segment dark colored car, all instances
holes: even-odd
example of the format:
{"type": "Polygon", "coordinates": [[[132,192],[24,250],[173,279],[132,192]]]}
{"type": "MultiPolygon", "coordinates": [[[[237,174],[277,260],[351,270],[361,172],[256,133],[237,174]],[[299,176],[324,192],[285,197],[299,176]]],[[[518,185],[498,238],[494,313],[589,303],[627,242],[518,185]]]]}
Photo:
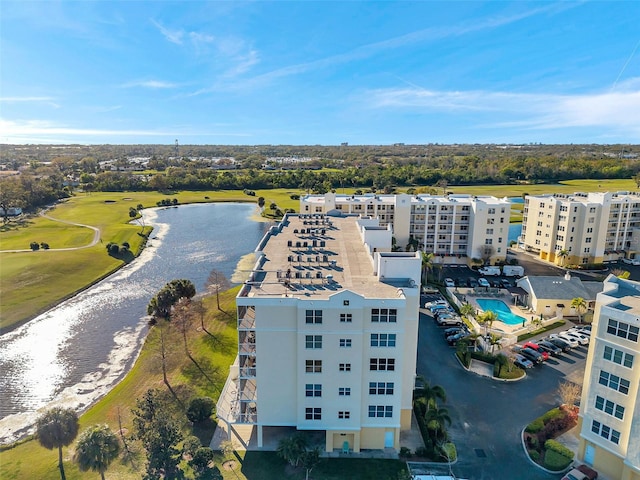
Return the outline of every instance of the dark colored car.
{"type": "Polygon", "coordinates": [[[514,285],[507,279],[500,279],[500,284],[502,288],[510,288],[514,285]]]}
{"type": "Polygon", "coordinates": [[[467,279],[467,286],[471,288],[474,288],[478,286],[478,282],[476,278],[475,277],[471,277],[467,279]]]}
{"type": "Polygon", "coordinates": [[[467,337],[469,335],[465,332],[460,332],[456,334],[448,337],[447,336],[447,341],[450,346],[453,346],[457,344],[457,342],[467,337]]]}
{"type": "Polygon", "coordinates": [[[520,368],[524,369],[533,367],[533,362],[532,362],[521,354],[515,354],[514,359],[514,365],[515,365],[520,368]]]}
{"type": "Polygon", "coordinates": [[[534,363],[541,364],[544,360],[542,354],[541,354],[535,350],[530,348],[523,348],[517,352],[519,353],[534,363]]]}
{"type": "Polygon", "coordinates": [[[548,341],[541,341],[537,343],[537,344],[539,348],[547,352],[551,355],[556,356],[560,355],[562,353],[562,349],[552,343],[548,341]]]}
{"type": "Polygon", "coordinates": [[[558,337],[554,338],[549,338],[547,341],[551,343],[562,350],[563,352],[567,352],[571,350],[571,346],[569,343],[562,339],[558,337]]]}
{"type": "Polygon", "coordinates": [[[445,338],[454,335],[463,331],[467,332],[466,327],[462,326],[454,326],[456,327],[452,327],[445,329],[443,333],[445,338]]]}
{"type": "Polygon", "coordinates": [[[540,348],[539,345],[533,342],[529,341],[530,342],[526,342],[523,346],[526,348],[529,348],[533,350],[534,350],[542,355],[544,361],[548,360],[550,356],[548,352],[540,348]]]}

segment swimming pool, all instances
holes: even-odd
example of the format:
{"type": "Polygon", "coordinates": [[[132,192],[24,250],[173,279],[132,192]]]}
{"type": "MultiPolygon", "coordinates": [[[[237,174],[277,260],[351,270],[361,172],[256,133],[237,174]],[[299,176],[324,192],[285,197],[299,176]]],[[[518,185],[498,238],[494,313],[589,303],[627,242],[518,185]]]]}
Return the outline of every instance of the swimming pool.
{"type": "Polygon", "coordinates": [[[502,300],[486,299],[476,299],[478,305],[485,311],[490,310],[495,312],[499,320],[508,325],[514,325],[521,324],[525,321],[524,317],[512,313],[508,306],[502,300]]]}

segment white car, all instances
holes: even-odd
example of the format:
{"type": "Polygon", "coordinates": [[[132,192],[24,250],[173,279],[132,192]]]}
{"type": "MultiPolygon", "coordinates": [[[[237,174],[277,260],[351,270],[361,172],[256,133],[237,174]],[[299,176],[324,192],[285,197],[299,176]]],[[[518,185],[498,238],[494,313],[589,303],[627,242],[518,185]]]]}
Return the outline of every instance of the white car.
{"type": "Polygon", "coordinates": [[[568,335],[564,332],[562,332],[558,334],[553,334],[549,335],[549,338],[559,338],[563,340],[571,346],[571,348],[577,348],[579,345],[579,343],[575,337],[568,335]]]}
{"type": "Polygon", "coordinates": [[[569,331],[565,332],[562,332],[570,336],[574,337],[578,342],[581,345],[588,345],[590,340],[588,336],[584,335],[581,334],[575,331],[569,331]]]}
{"type": "Polygon", "coordinates": [[[480,287],[484,287],[488,288],[491,286],[489,282],[484,278],[478,278],[478,284],[480,287]]]}
{"type": "Polygon", "coordinates": [[[585,336],[590,338],[591,334],[591,330],[577,326],[571,327],[568,331],[573,333],[574,332],[580,335],[585,336]]]}
{"type": "Polygon", "coordinates": [[[450,278],[445,278],[444,283],[446,287],[454,287],[456,286],[454,280],[450,278]]]}
{"type": "Polygon", "coordinates": [[[623,263],[632,265],[636,266],[640,265],[640,258],[629,259],[627,258],[623,258],[622,261],[623,263]]]}
{"type": "Polygon", "coordinates": [[[438,300],[437,300],[425,303],[424,308],[429,309],[434,306],[439,305],[448,306],[448,302],[446,300],[442,299],[438,300]]]}

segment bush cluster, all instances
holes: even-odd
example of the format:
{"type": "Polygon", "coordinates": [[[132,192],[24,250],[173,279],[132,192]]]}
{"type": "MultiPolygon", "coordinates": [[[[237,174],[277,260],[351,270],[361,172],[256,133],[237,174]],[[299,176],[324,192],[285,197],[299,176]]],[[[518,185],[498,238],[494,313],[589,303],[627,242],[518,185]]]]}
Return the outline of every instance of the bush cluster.
{"type": "Polygon", "coordinates": [[[243,192],[246,195],[250,196],[254,196],[256,195],[255,191],[246,189],[244,189],[243,192]]]}
{"type": "Polygon", "coordinates": [[[40,249],[41,248],[44,250],[48,250],[50,247],[48,243],[44,242],[39,243],[34,241],[30,243],[30,247],[32,251],[36,251],[40,249]]]}
{"type": "Polygon", "coordinates": [[[174,206],[178,204],[179,203],[176,197],[172,199],[163,199],[157,202],[156,203],[157,206],[174,206]]]}
{"type": "Polygon", "coordinates": [[[563,470],[568,467],[573,460],[573,452],[570,451],[571,456],[568,456],[561,454],[554,450],[546,449],[544,457],[544,467],[550,470],[557,471],[563,470]]]}

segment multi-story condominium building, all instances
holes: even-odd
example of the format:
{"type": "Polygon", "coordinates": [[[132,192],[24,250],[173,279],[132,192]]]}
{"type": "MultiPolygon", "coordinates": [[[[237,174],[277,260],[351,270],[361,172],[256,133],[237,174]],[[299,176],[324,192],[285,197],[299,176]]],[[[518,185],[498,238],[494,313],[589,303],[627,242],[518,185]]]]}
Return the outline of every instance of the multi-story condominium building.
{"type": "Polygon", "coordinates": [[[248,424],[257,427],[257,447],[262,447],[269,427],[285,427],[326,432],[326,451],[347,448],[356,452],[365,449],[399,448],[400,430],[410,429],[416,368],[421,258],[418,252],[391,252],[392,234],[390,226],[380,226],[378,219],[360,218],[355,215],[289,214],[266,234],[256,250],[257,260],[249,279],[236,297],[238,324],[238,354],[218,404],[217,416],[229,424],[248,424]]]}
{"type": "Polygon", "coordinates": [[[378,218],[382,226],[391,226],[397,247],[404,250],[407,245],[413,244],[417,249],[434,254],[434,263],[459,264],[469,264],[472,259],[481,259],[486,263],[505,261],[508,242],[510,211],[510,204],[509,200],[488,196],[456,195],[452,194],[443,196],[399,194],[395,195],[368,194],[362,195],[341,195],[333,193],[327,193],[323,195],[307,195],[300,198],[300,213],[321,213],[340,212],[378,218]]]}
{"type": "Polygon", "coordinates": [[[597,296],[591,342],[586,362],[579,421],[581,430],[578,457],[608,478],[624,480],[640,480],[640,472],[640,283],[621,279],[611,275],[604,281],[604,291],[597,296]]]}
{"type": "Polygon", "coordinates": [[[640,196],[639,192],[553,194],[532,196],[525,196],[522,233],[519,243],[526,250],[537,253],[540,259],[562,265],[572,265],[613,261],[623,258],[640,258],[640,196]]]}

